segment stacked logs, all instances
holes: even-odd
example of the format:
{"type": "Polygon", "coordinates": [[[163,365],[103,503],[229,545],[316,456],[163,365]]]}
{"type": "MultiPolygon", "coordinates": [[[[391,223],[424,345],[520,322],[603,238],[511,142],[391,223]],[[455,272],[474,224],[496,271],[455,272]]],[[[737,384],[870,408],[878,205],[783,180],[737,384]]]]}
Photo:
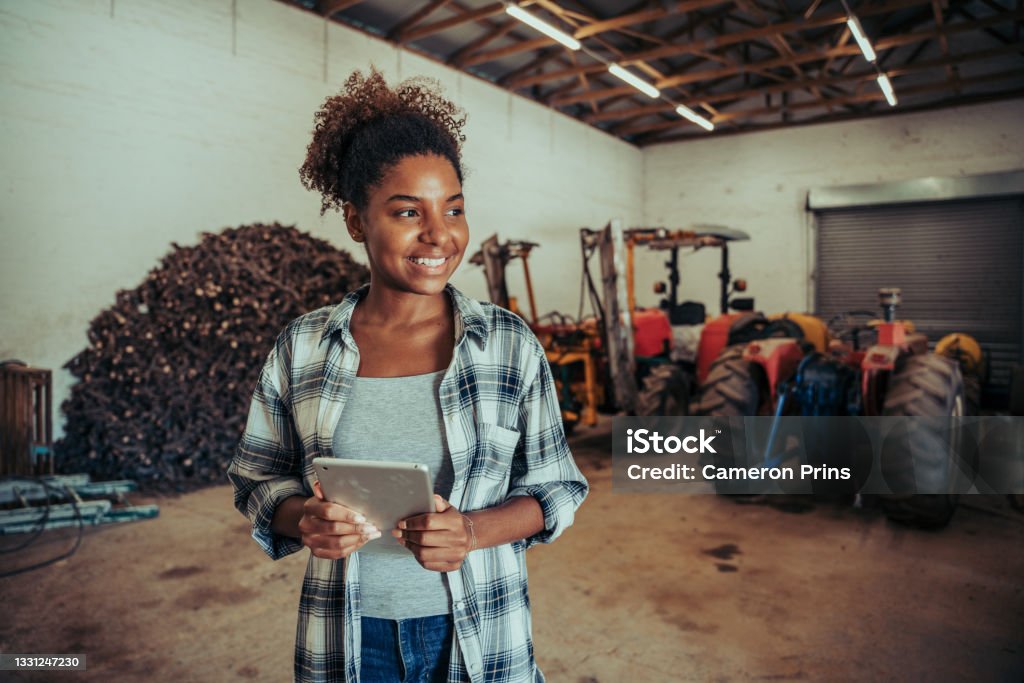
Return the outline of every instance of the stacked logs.
{"type": "Polygon", "coordinates": [[[369,279],[367,269],[324,241],[278,223],[250,225],[203,235],[198,246],[184,247],[177,245],[136,289],[118,291],[115,304],[94,318],[88,332],[89,346],[63,366],[79,379],[62,408],[66,418],[65,437],[55,444],[57,467],[62,473],[89,472],[95,480],[131,478],[150,491],[183,491],[226,480],[225,471],[244,428],[252,393],[269,350],[286,324],[304,313],[337,301],[347,292],[369,279]]]}

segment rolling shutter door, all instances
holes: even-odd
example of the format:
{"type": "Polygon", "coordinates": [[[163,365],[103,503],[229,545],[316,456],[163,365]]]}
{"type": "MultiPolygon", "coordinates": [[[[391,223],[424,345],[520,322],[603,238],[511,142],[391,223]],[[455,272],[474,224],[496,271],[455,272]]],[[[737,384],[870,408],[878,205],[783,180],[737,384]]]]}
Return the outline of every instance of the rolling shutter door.
{"type": "Polygon", "coordinates": [[[816,212],[817,226],[816,313],[826,321],[837,313],[856,309],[879,310],[877,292],[880,287],[900,287],[903,301],[897,312],[898,317],[913,321],[919,331],[927,335],[931,345],[950,331],[963,331],[977,338],[991,361],[989,392],[1003,394],[1008,391],[1012,366],[1021,362],[1024,325],[1024,201],[1018,198],[963,200],[821,210],[816,212]]]}

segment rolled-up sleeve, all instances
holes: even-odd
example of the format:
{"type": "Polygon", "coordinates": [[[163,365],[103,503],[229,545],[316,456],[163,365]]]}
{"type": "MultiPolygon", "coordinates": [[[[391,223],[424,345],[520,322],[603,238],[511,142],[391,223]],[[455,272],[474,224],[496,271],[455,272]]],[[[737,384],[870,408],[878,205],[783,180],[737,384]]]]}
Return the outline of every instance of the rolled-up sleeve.
{"type": "Polygon", "coordinates": [[[509,496],[526,495],[533,496],[540,504],[544,519],[544,529],[525,540],[526,547],[551,542],[573,523],[575,512],[582,503],[589,490],[589,485],[576,465],[566,440],[555,386],[546,357],[538,342],[534,341],[534,357],[537,361],[537,371],[520,407],[519,424],[522,435],[512,462],[509,496]]]}
{"type": "Polygon", "coordinates": [[[286,498],[297,495],[309,496],[302,479],[303,450],[286,400],[288,388],[287,362],[289,358],[286,329],[269,353],[253,394],[245,429],[227,471],[227,477],[234,487],[234,506],[252,522],[252,537],[273,560],[298,551],[303,547],[300,540],[275,533],[270,527],[277,507],[286,498]]]}

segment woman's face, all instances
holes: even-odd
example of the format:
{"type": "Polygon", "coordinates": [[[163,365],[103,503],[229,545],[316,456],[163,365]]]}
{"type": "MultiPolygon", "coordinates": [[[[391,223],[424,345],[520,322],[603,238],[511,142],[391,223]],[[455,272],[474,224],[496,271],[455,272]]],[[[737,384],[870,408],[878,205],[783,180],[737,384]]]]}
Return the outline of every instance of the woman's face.
{"type": "Polygon", "coordinates": [[[374,285],[397,291],[427,295],[439,294],[461,261],[468,243],[468,226],[465,219],[462,189],[452,164],[442,156],[427,155],[405,157],[388,172],[377,187],[371,190],[366,209],[360,213],[350,204],[345,205],[345,217],[349,232],[355,240],[366,244],[372,281],[374,285]]]}

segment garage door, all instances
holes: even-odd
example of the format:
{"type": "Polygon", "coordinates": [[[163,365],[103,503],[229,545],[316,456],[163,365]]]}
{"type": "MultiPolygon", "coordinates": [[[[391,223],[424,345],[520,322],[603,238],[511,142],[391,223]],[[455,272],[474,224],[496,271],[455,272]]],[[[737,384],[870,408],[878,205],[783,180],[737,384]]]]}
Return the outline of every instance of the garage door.
{"type": "Polygon", "coordinates": [[[1023,361],[1021,340],[1024,335],[1024,199],[1014,198],[928,202],[887,206],[839,208],[816,211],[817,227],[816,311],[826,320],[839,312],[857,309],[878,310],[877,291],[880,287],[901,287],[903,303],[898,310],[899,317],[912,320],[932,343],[951,331],[965,331],[978,339],[991,361],[989,394],[1006,394],[1012,366],[1023,361]]]}

